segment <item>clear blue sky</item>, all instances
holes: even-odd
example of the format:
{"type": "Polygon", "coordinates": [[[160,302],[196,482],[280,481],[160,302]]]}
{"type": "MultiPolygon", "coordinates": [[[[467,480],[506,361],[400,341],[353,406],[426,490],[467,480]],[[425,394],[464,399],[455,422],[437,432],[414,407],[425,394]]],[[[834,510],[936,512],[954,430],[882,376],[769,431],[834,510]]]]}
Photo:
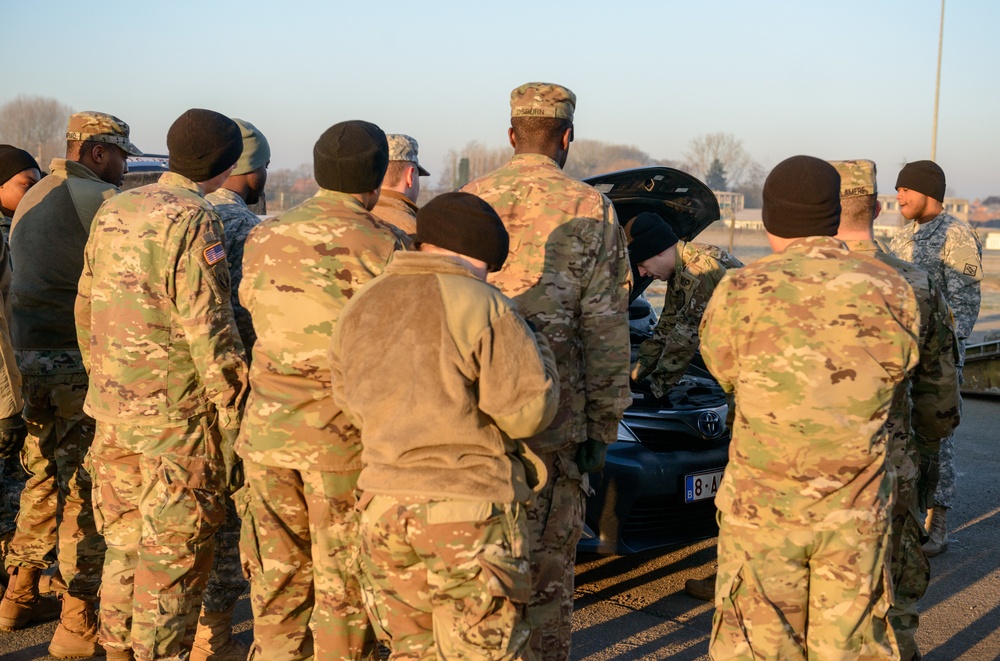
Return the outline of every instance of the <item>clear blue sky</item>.
{"type": "MultiPolygon", "coordinates": [[[[751,156],[769,168],[790,155],[803,153],[831,159],[870,158],[879,163],[881,192],[890,192],[902,161],[929,158],[940,11],[940,0],[741,1],[495,2],[376,1],[370,3],[304,0],[279,2],[139,1],[101,6],[77,1],[31,2],[27,0],[0,5],[3,74],[0,105],[20,94],[51,96],[77,110],[92,109],[114,113],[131,124],[135,143],[146,152],[164,151],[166,129],[188,107],[206,107],[253,122],[271,141],[274,168],[310,162],[313,142],[325,128],[344,119],[365,119],[419,139],[421,160],[436,181],[446,153],[475,139],[491,147],[505,144],[510,89],[531,79],[563,83],[577,93],[576,137],[635,145],[653,157],[680,160],[690,140],[702,134],[724,130],[741,138],[751,156]]],[[[971,198],[1000,193],[998,109],[1000,105],[1000,3],[993,0],[947,0],[937,157],[955,194],[971,198]]]]}

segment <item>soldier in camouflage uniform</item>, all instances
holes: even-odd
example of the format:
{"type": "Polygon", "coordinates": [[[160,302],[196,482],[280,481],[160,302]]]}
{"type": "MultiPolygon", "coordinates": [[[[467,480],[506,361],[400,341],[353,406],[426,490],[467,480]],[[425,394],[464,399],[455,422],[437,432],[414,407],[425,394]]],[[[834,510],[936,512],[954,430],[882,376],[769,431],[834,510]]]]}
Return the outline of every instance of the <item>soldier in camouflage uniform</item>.
{"type": "Polygon", "coordinates": [[[416,203],[420,190],[420,176],[429,176],[429,172],[420,165],[418,159],[418,145],[416,140],[409,136],[401,134],[387,134],[390,152],[389,163],[378,204],[373,210],[374,215],[400,230],[406,246],[411,248],[412,242],[410,237],[416,232],[416,203]]]}
{"type": "Polygon", "coordinates": [[[707,304],[716,286],[728,269],[742,267],[743,263],[720,248],[709,245],[680,241],[666,222],[655,213],[643,212],[628,222],[625,227],[634,279],[650,278],[666,281],[668,285],[663,307],[652,337],[642,342],[631,378],[638,383],[648,378],[652,394],[662,398],[683,375],[699,347],[698,327],[707,304]]]}
{"type": "Polygon", "coordinates": [[[920,361],[911,378],[896,390],[887,423],[889,433],[888,458],[895,475],[895,495],[892,512],[890,560],[894,593],[889,618],[904,661],[919,658],[915,637],[918,624],[916,602],[926,591],[930,579],[929,564],[921,548],[923,533],[919,515],[918,490],[920,467],[937,454],[940,440],[950,435],[961,419],[956,364],[957,347],[951,313],[940,291],[923,269],[883,252],[874,240],[873,223],[878,211],[875,163],[869,160],[831,161],[841,177],[841,221],[837,236],[853,252],[870,255],[894,268],[913,287],[920,308],[921,328],[919,339],[920,361]]]}
{"type": "Polygon", "coordinates": [[[508,235],[495,211],[482,200],[465,193],[449,193],[435,198],[418,213],[416,238],[420,252],[397,253],[384,272],[352,299],[340,316],[330,348],[335,397],[350,418],[361,423],[364,467],[359,478],[363,572],[367,605],[373,621],[390,634],[394,659],[518,660],[527,647],[531,631],[525,616],[531,588],[524,503],[531,497],[540,460],[518,440],[543,430],[554,417],[558,403],[558,374],[551,351],[541,334],[538,342],[509,299],[483,281],[508,258],[508,235]],[[401,401],[412,414],[399,415],[401,401]]]}
{"type": "Polygon", "coordinates": [[[8,243],[13,216],[20,202],[28,190],[41,179],[41,173],[38,165],[34,158],[25,150],[6,144],[0,144],[0,232],[8,243]]]}
{"type": "MultiPolygon", "coordinates": [[[[901,215],[912,222],[900,228],[892,239],[890,249],[895,256],[923,267],[938,286],[953,312],[958,343],[958,364],[960,381],[965,354],[965,346],[978,318],[981,297],[980,284],[983,276],[981,243],[977,234],[968,224],[942,211],[946,185],[944,171],[933,161],[917,161],[906,164],[898,175],[896,186],[901,215]]],[[[953,444],[953,435],[941,441],[939,464],[940,478],[927,526],[931,538],[923,548],[929,558],[946,550],[948,541],[947,512],[954,504],[956,481],[953,444]]]]}
{"type": "Polygon", "coordinates": [[[630,352],[627,307],[630,274],[624,236],[609,198],[562,172],[573,135],[574,93],[562,86],[545,83],[528,83],[511,92],[512,119],[509,137],[516,154],[501,168],[467,184],[462,190],[480,196],[496,209],[511,236],[511,255],[502,269],[488,280],[516,302],[519,311],[549,340],[559,366],[561,399],[558,414],[548,429],[529,440],[528,445],[544,459],[549,479],[528,510],[533,586],[529,615],[533,630],[531,648],[539,659],[566,660],[570,654],[575,547],[582,533],[585,497],[589,489],[587,473],[602,470],[607,445],[616,440],[618,423],[631,400],[628,378],[630,352]]]}
{"type": "MultiPolygon", "coordinates": [[[[261,201],[266,183],[270,152],[266,137],[254,126],[244,120],[233,118],[240,129],[243,141],[243,151],[232,173],[219,189],[206,195],[222,222],[224,233],[223,243],[229,264],[231,299],[236,326],[250,362],[255,335],[250,314],[239,302],[238,288],[242,278],[242,263],[245,241],[251,230],[262,220],[247,207],[261,201]]],[[[243,661],[250,650],[231,637],[232,615],[237,601],[248,585],[243,575],[239,548],[241,532],[240,518],[232,498],[228,494],[225,498],[226,520],[216,534],[213,564],[205,592],[190,661],[212,660],[217,661],[243,661]]]]}
{"type": "MultiPolygon", "coordinates": [[[[59,658],[97,653],[97,603],[106,546],[95,525],[91,498],[92,480],[83,463],[94,437],[95,423],[83,410],[87,389],[87,377],[77,342],[74,306],[92,220],[101,204],[115,195],[127,169],[126,157],[142,154],[130,141],[128,124],[111,115],[90,111],[73,114],[68,120],[66,157],[52,160],[49,176],[26,195],[15,217],[10,245],[21,255],[12,282],[12,336],[24,382],[25,418],[31,431],[22,458],[31,475],[22,494],[18,527],[6,562],[36,575],[56,556],[66,589],[62,599],[62,619],[48,650],[59,658]]],[[[26,593],[0,603],[0,619],[11,614],[4,610],[18,611],[25,625],[43,607],[26,593]]]]}
{"type": "Polygon", "coordinates": [[[214,533],[225,518],[223,491],[237,481],[232,452],[246,389],[246,366],[232,311],[222,224],[204,196],[225,182],[243,150],[239,127],[230,119],[210,110],[194,109],[181,114],[167,133],[171,169],[157,183],[126,191],[104,204],[94,219],[76,303],[78,340],[90,379],[85,409],[98,423],[89,459],[94,480],[94,505],[100,529],[107,543],[100,603],[100,640],[111,661],[131,659],[189,658],[202,597],[212,563],[214,533]]]}
{"type": "Polygon", "coordinates": [[[710,653],[713,659],[895,659],[899,653],[885,617],[890,603],[886,570],[893,478],[886,466],[887,434],[885,425],[895,390],[919,362],[920,309],[912,288],[895,270],[868,256],[850,252],[835,238],[841,212],[839,174],[830,164],[811,157],[797,155],[778,164],[765,181],[763,219],[774,254],[724,277],[704,314],[701,330],[703,358],[724,389],[735,394],[735,418],[727,468],[715,502],[720,512],[719,565],[710,653]]]}
{"type": "Polygon", "coordinates": [[[290,661],[316,658],[357,660],[375,653],[374,636],[365,614],[355,567],[357,547],[354,489],[361,466],[359,435],[333,400],[327,353],[334,325],[345,304],[362,285],[381,272],[399,243],[387,224],[371,215],[388,162],[388,146],[383,131],[369,122],[351,121],[334,125],[320,137],[314,148],[314,171],[320,190],[314,197],[254,229],[246,242],[240,298],[253,317],[257,340],[250,378],[251,393],[239,442],[249,491],[239,503],[243,509],[243,553],[251,579],[251,603],[256,621],[253,657],[262,661],[290,661]]]}

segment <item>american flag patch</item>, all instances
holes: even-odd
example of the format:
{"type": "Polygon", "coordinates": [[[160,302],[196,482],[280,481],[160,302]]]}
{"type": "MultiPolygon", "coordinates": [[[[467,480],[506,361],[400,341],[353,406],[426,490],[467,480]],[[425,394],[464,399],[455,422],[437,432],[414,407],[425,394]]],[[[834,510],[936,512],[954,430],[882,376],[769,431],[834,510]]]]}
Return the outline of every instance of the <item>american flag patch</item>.
{"type": "Polygon", "coordinates": [[[209,266],[216,264],[225,258],[225,251],[221,242],[217,242],[204,249],[204,256],[206,261],[209,266]]]}

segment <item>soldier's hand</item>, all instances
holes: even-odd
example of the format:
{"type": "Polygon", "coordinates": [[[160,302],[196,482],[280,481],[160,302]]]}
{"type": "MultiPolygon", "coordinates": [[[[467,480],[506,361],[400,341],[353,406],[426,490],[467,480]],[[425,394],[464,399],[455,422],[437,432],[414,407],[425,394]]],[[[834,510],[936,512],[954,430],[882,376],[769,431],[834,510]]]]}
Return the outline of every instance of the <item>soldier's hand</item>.
{"type": "Polygon", "coordinates": [[[604,468],[607,449],[607,444],[600,440],[588,439],[578,445],[576,455],[576,462],[581,473],[592,473],[601,471],[604,468]]]}
{"type": "Polygon", "coordinates": [[[0,419],[0,458],[6,458],[14,456],[20,453],[27,435],[27,426],[20,412],[7,418],[0,419]]]}
{"type": "Polygon", "coordinates": [[[238,429],[225,429],[221,429],[222,437],[222,444],[221,448],[225,467],[226,479],[226,483],[229,493],[233,493],[243,486],[244,480],[243,462],[235,450],[235,446],[238,435],[238,429]]]}
{"type": "Polygon", "coordinates": [[[917,488],[918,504],[921,510],[926,511],[934,506],[934,498],[939,480],[940,472],[939,454],[921,454],[919,464],[919,474],[917,488]]]}

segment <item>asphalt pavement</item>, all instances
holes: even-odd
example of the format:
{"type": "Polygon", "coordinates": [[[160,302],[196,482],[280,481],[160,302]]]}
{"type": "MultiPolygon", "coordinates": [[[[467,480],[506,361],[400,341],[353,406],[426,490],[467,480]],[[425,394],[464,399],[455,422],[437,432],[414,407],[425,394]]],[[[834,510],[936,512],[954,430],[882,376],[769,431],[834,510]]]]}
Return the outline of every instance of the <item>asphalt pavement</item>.
{"type": "MultiPolygon", "coordinates": [[[[965,398],[963,422],[957,433],[956,448],[959,477],[959,502],[954,511],[948,551],[933,560],[931,589],[920,603],[922,615],[918,641],[927,661],[1000,660],[1000,399],[965,398]]],[[[670,550],[629,556],[578,558],[574,624],[573,661],[622,661],[664,659],[687,661],[706,659],[713,612],[713,605],[688,597],[682,590],[686,578],[705,578],[715,571],[715,539],[670,550]]],[[[52,658],[45,653],[56,623],[48,623],[12,633],[0,631],[0,661],[29,661],[52,658]]],[[[237,605],[238,639],[249,642],[252,634],[247,597],[237,605]]]]}
{"type": "MultiPolygon", "coordinates": [[[[959,494],[957,506],[949,514],[951,527],[948,551],[931,560],[932,578],[930,588],[920,603],[921,623],[917,641],[926,661],[1000,660],[1000,399],[965,398],[963,420],[955,438],[959,494]]],[[[572,660],[577,661],[623,661],[665,659],[688,661],[707,659],[713,605],[689,597],[682,591],[686,578],[704,578],[715,572],[715,539],[660,553],[649,553],[632,556],[578,559],[572,660]]]]}

